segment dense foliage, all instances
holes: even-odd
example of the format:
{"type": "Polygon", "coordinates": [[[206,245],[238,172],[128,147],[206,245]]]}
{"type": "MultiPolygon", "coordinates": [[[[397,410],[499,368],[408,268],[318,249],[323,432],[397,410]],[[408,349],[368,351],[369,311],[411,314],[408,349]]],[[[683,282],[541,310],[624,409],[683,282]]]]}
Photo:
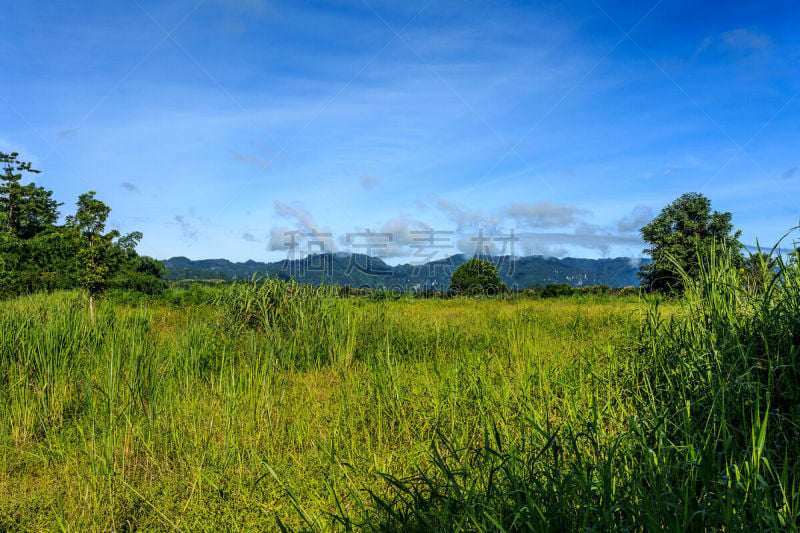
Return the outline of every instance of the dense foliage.
{"type": "Polygon", "coordinates": [[[454,271],[451,277],[450,288],[453,291],[460,294],[498,294],[506,291],[507,287],[500,277],[497,266],[491,261],[482,259],[475,257],[465,262],[454,271]]]}
{"type": "Polygon", "coordinates": [[[734,251],[734,261],[740,266],[743,260],[736,244],[740,231],[733,233],[732,216],[729,212],[722,213],[711,210],[711,201],[701,193],[685,193],[662,210],[657,217],[639,230],[643,239],[650,247],[643,252],[652,257],[652,262],[641,267],[640,275],[645,288],[662,292],[682,292],[684,288],[684,278],[680,272],[686,273],[688,279],[693,280],[697,278],[710,250],[723,246],[734,251]]]}
{"type": "Polygon", "coordinates": [[[53,193],[33,183],[22,184],[23,175],[40,173],[27,162],[20,161],[16,152],[8,154],[0,152],[2,171],[0,175],[0,297],[37,291],[83,287],[93,296],[109,287],[132,289],[153,293],[163,290],[164,267],[155,260],[137,255],[135,248],[142,236],[138,231],[121,237],[117,231],[105,232],[105,224],[111,208],[95,198],[93,190],[80,196],[75,214],[66,218],[65,224],[58,225],[60,203],[52,199],[53,193]]]}

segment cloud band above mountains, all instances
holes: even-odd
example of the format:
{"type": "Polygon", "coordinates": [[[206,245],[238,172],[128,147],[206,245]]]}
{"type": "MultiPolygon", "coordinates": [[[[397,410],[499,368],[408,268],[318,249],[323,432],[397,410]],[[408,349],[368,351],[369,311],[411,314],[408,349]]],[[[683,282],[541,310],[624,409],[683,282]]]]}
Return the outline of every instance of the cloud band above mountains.
{"type": "Polygon", "coordinates": [[[535,203],[517,202],[492,210],[477,210],[440,198],[434,198],[434,211],[428,214],[440,222],[436,224],[407,216],[398,216],[374,227],[354,226],[349,231],[335,234],[328,228],[318,223],[310,213],[298,205],[276,202],[274,206],[275,215],[287,222],[270,228],[267,249],[272,252],[283,251],[290,257],[301,257],[308,254],[338,251],[360,253],[412,263],[441,259],[458,253],[470,256],[541,255],[562,257],[583,252],[606,257],[614,255],[640,255],[643,244],[636,231],[652,218],[652,208],[638,204],[626,216],[606,225],[593,224],[590,210],[546,200],[535,203]]]}

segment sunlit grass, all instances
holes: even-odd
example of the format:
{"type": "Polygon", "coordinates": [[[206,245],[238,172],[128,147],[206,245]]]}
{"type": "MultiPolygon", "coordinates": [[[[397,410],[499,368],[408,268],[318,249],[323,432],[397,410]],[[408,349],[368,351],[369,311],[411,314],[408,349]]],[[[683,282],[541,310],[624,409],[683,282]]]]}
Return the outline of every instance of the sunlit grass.
{"type": "Polygon", "coordinates": [[[789,268],[768,294],[743,292],[723,258],[685,300],[657,304],[632,297],[579,297],[559,299],[477,299],[372,301],[337,297],[330,291],[275,281],[211,289],[132,305],[113,300],[101,301],[92,326],[81,294],[68,292],[20,298],[2,303],[0,327],[0,528],[90,530],[160,529],[215,530],[222,523],[237,529],[402,529],[691,529],[792,528],[798,515],[797,459],[792,446],[797,439],[798,276],[789,268]]]}

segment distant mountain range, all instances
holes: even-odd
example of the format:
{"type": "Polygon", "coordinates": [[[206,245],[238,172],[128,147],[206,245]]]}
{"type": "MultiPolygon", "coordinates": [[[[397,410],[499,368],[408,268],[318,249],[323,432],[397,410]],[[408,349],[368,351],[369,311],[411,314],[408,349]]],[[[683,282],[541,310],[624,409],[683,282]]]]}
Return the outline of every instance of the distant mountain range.
{"type": "MultiPolygon", "coordinates": [[[[286,279],[293,278],[298,282],[316,285],[321,283],[354,287],[393,288],[408,290],[432,288],[445,290],[449,285],[450,273],[469,258],[461,254],[420,265],[388,265],[382,259],[360,254],[338,253],[313,255],[303,259],[287,260],[268,263],[254,261],[236,262],[220,259],[191,260],[185,257],[175,257],[162,261],[168,270],[165,279],[169,281],[194,280],[214,280],[231,281],[248,279],[257,274],[286,279]]],[[[542,256],[516,257],[505,256],[494,260],[504,281],[512,288],[522,289],[531,287],[565,283],[573,287],[607,285],[612,287],[639,286],[638,269],[643,260],[627,258],[601,259],[566,258],[561,259],[542,256]]]]}

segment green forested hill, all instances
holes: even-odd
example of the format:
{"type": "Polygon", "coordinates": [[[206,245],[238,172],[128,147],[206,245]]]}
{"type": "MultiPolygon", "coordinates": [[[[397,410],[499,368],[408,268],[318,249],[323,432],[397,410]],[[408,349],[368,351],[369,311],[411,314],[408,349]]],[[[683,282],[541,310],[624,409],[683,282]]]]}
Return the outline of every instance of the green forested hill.
{"type": "MultiPolygon", "coordinates": [[[[168,271],[165,279],[171,281],[204,279],[230,281],[249,278],[256,274],[293,278],[302,283],[345,285],[353,287],[420,289],[428,288],[447,289],[452,270],[467,259],[460,255],[418,266],[406,264],[390,266],[380,259],[359,254],[321,254],[305,259],[266,263],[257,261],[233,262],[223,259],[191,260],[185,257],[175,257],[162,261],[168,271]]],[[[525,288],[541,285],[565,283],[572,286],[608,285],[612,287],[638,286],[638,261],[627,258],[604,259],[558,258],[538,256],[516,258],[513,262],[509,256],[496,259],[502,279],[512,288],[525,288]]]]}

